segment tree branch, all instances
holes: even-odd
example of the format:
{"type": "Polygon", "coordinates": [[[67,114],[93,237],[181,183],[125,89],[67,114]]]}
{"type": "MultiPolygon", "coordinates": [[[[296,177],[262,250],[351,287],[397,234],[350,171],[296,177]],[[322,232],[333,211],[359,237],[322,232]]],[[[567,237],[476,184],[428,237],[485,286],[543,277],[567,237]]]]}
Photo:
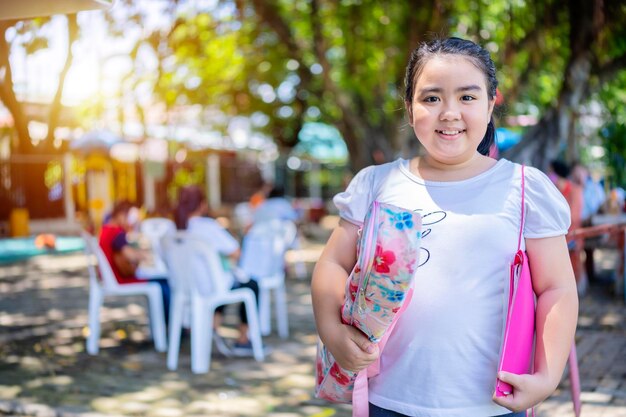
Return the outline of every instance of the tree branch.
{"type": "Polygon", "coordinates": [[[47,147],[51,146],[54,139],[54,132],[59,122],[60,114],[62,109],[62,105],[61,101],[66,77],[68,72],[71,67],[73,60],[73,56],[72,47],[78,36],[78,31],[77,14],[67,15],[68,28],[67,47],[67,53],[65,62],[59,77],[59,83],[53,100],[50,106],[50,111],[47,136],[44,143],[47,147]]]}
{"type": "Polygon", "coordinates": [[[593,73],[597,75],[599,80],[600,85],[604,84],[610,81],[618,71],[626,69],[626,51],[620,55],[600,65],[595,66],[593,73]]]}
{"type": "Polygon", "coordinates": [[[6,31],[15,23],[12,21],[0,21],[0,99],[4,104],[12,115],[14,127],[18,137],[19,145],[18,147],[21,153],[29,153],[32,149],[31,139],[28,129],[28,120],[21,105],[17,99],[14,90],[11,65],[9,60],[10,46],[6,40],[6,31]]]}
{"type": "MultiPolygon", "coordinates": [[[[308,66],[304,64],[303,54],[304,46],[298,44],[290,28],[286,22],[281,16],[274,2],[266,0],[252,0],[253,6],[262,21],[266,24],[275,32],[282,43],[286,46],[289,56],[300,64],[297,70],[297,74],[300,79],[299,90],[313,90],[312,82],[313,76],[308,66]]],[[[304,113],[308,107],[307,101],[296,94],[296,101],[299,105],[295,107],[299,111],[296,116],[298,119],[297,131],[299,131],[303,122],[304,113]]]]}

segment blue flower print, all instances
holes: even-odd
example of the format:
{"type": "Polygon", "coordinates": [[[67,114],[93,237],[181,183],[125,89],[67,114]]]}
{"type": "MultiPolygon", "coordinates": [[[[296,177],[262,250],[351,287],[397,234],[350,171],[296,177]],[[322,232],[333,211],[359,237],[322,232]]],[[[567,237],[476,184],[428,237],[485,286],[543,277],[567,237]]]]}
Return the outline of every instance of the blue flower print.
{"type": "Polygon", "coordinates": [[[413,228],[414,223],[413,222],[411,213],[407,212],[403,212],[401,213],[395,213],[392,220],[395,224],[396,229],[401,230],[405,228],[409,229],[413,228]]]}
{"type": "Polygon", "coordinates": [[[391,290],[382,286],[379,285],[379,287],[383,296],[388,300],[392,302],[399,302],[403,300],[405,296],[405,291],[401,290],[391,290]]]}

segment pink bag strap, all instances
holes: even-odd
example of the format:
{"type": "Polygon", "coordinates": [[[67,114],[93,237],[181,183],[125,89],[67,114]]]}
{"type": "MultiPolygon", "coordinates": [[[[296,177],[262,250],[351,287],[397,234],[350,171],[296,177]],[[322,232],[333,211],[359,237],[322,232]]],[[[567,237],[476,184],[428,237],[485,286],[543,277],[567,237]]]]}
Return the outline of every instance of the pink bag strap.
{"type": "MultiPolygon", "coordinates": [[[[518,246],[516,254],[516,258],[515,262],[521,262],[521,258],[517,257],[521,249],[521,242],[523,234],[523,230],[525,218],[525,203],[525,175],[524,171],[525,165],[521,165],[521,211],[520,224],[518,236],[518,246]]],[[[510,276],[509,291],[509,300],[508,304],[507,315],[510,314],[510,310],[515,287],[514,277],[512,273],[510,276]]]]}
{"type": "MultiPolygon", "coordinates": [[[[521,164],[521,215],[520,228],[518,238],[518,253],[521,249],[521,242],[523,231],[525,216],[525,165],[521,164]]],[[[511,302],[511,298],[514,290],[513,289],[514,284],[512,276],[511,279],[509,305],[510,306],[511,302]]],[[[532,417],[535,417],[535,407],[531,407],[531,413],[532,417]]],[[[525,414],[528,416],[528,409],[525,414]]]]}
{"type": "Polygon", "coordinates": [[[518,238],[518,252],[521,248],[521,239],[522,239],[525,216],[525,208],[524,210],[525,202],[525,175],[524,170],[525,166],[523,164],[521,167],[521,220],[519,233],[518,238]]]}

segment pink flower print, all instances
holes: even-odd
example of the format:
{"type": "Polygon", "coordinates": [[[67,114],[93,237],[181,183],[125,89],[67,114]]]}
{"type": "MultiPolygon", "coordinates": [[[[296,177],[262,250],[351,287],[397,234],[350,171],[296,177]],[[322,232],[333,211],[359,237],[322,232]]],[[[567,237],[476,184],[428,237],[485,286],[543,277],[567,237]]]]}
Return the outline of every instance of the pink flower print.
{"type": "Polygon", "coordinates": [[[350,280],[349,285],[349,292],[351,301],[355,302],[354,301],[356,297],[356,294],[358,290],[358,282],[355,280],[350,280]]]}
{"type": "Polygon", "coordinates": [[[333,378],[334,379],[341,385],[347,385],[350,383],[350,379],[345,373],[339,366],[337,363],[334,363],[330,370],[330,373],[333,378]]]}
{"type": "Polygon", "coordinates": [[[316,365],[317,371],[317,383],[319,386],[322,382],[324,378],[322,362],[323,361],[319,360],[316,365]]]}
{"type": "Polygon", "coordinates": [[[384,251],[381,245],[377,245],[375,253],[374,266],[375,271],[379,273],[390,273],[390,267],[396,260],[395,254],[391,251],[384,251]]]}

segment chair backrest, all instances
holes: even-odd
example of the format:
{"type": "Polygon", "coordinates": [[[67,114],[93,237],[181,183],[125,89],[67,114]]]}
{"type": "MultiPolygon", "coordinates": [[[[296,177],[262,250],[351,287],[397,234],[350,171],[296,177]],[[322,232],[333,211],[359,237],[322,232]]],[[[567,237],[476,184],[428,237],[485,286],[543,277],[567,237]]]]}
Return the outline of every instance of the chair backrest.
{"type": "Polygon", "coordinates": [[[255,223],[244,237],[242,245],[242,253],[240,261],[240,266],[248,275],[258,278],[265,276],[280,274],[284,273],[285,261],[285,253],[295,240],[297,230],[294,222],[278,219],[271,220],[255,223]]]}
{"type": "Polygon", "coordinates": [[[189,293],[195,291],[204,296],[214,296],[230,291],[233,279],[227,275],[223,268],[219,253],[207,242],[201,238],[185,231],[178,231],[174,235],[166,236],[161,241],[165,255],[165,261],[168,267],[170,283],[174,291],[181,291],[189,293]]]}
{"type": "Polygon", "coordinates": [[[233,218],[236,228],[240,231],[245,230],[253,221],[253,210],[248,202],[242,202],[235,205],[233,211],[233,218]]]}
{"type": "Polygon", "coordinates": [[[161,217],[156,217],[152,218],[147,218],[140,223],[140,233],[149,240],[153,251],[163,259],[164,254],[161,245],[161,239],[167,235],[173,235],[176,231],[176,225],[174,221],[170,219],[161,217]]]}
{"type": "Polygon", "coordinates": [[[119,284],[116,278],[109,262],[100,246],[97,238],[84,230],[80,232],[85,242],[85,253],[91,258],[88,263],[88,267],[90,275],[90,281],[93,283],[98,283],[106,288],[117,287],[119,284]],[[93,257],[95,257],[95,264],[94,266],[93,257]]]}

